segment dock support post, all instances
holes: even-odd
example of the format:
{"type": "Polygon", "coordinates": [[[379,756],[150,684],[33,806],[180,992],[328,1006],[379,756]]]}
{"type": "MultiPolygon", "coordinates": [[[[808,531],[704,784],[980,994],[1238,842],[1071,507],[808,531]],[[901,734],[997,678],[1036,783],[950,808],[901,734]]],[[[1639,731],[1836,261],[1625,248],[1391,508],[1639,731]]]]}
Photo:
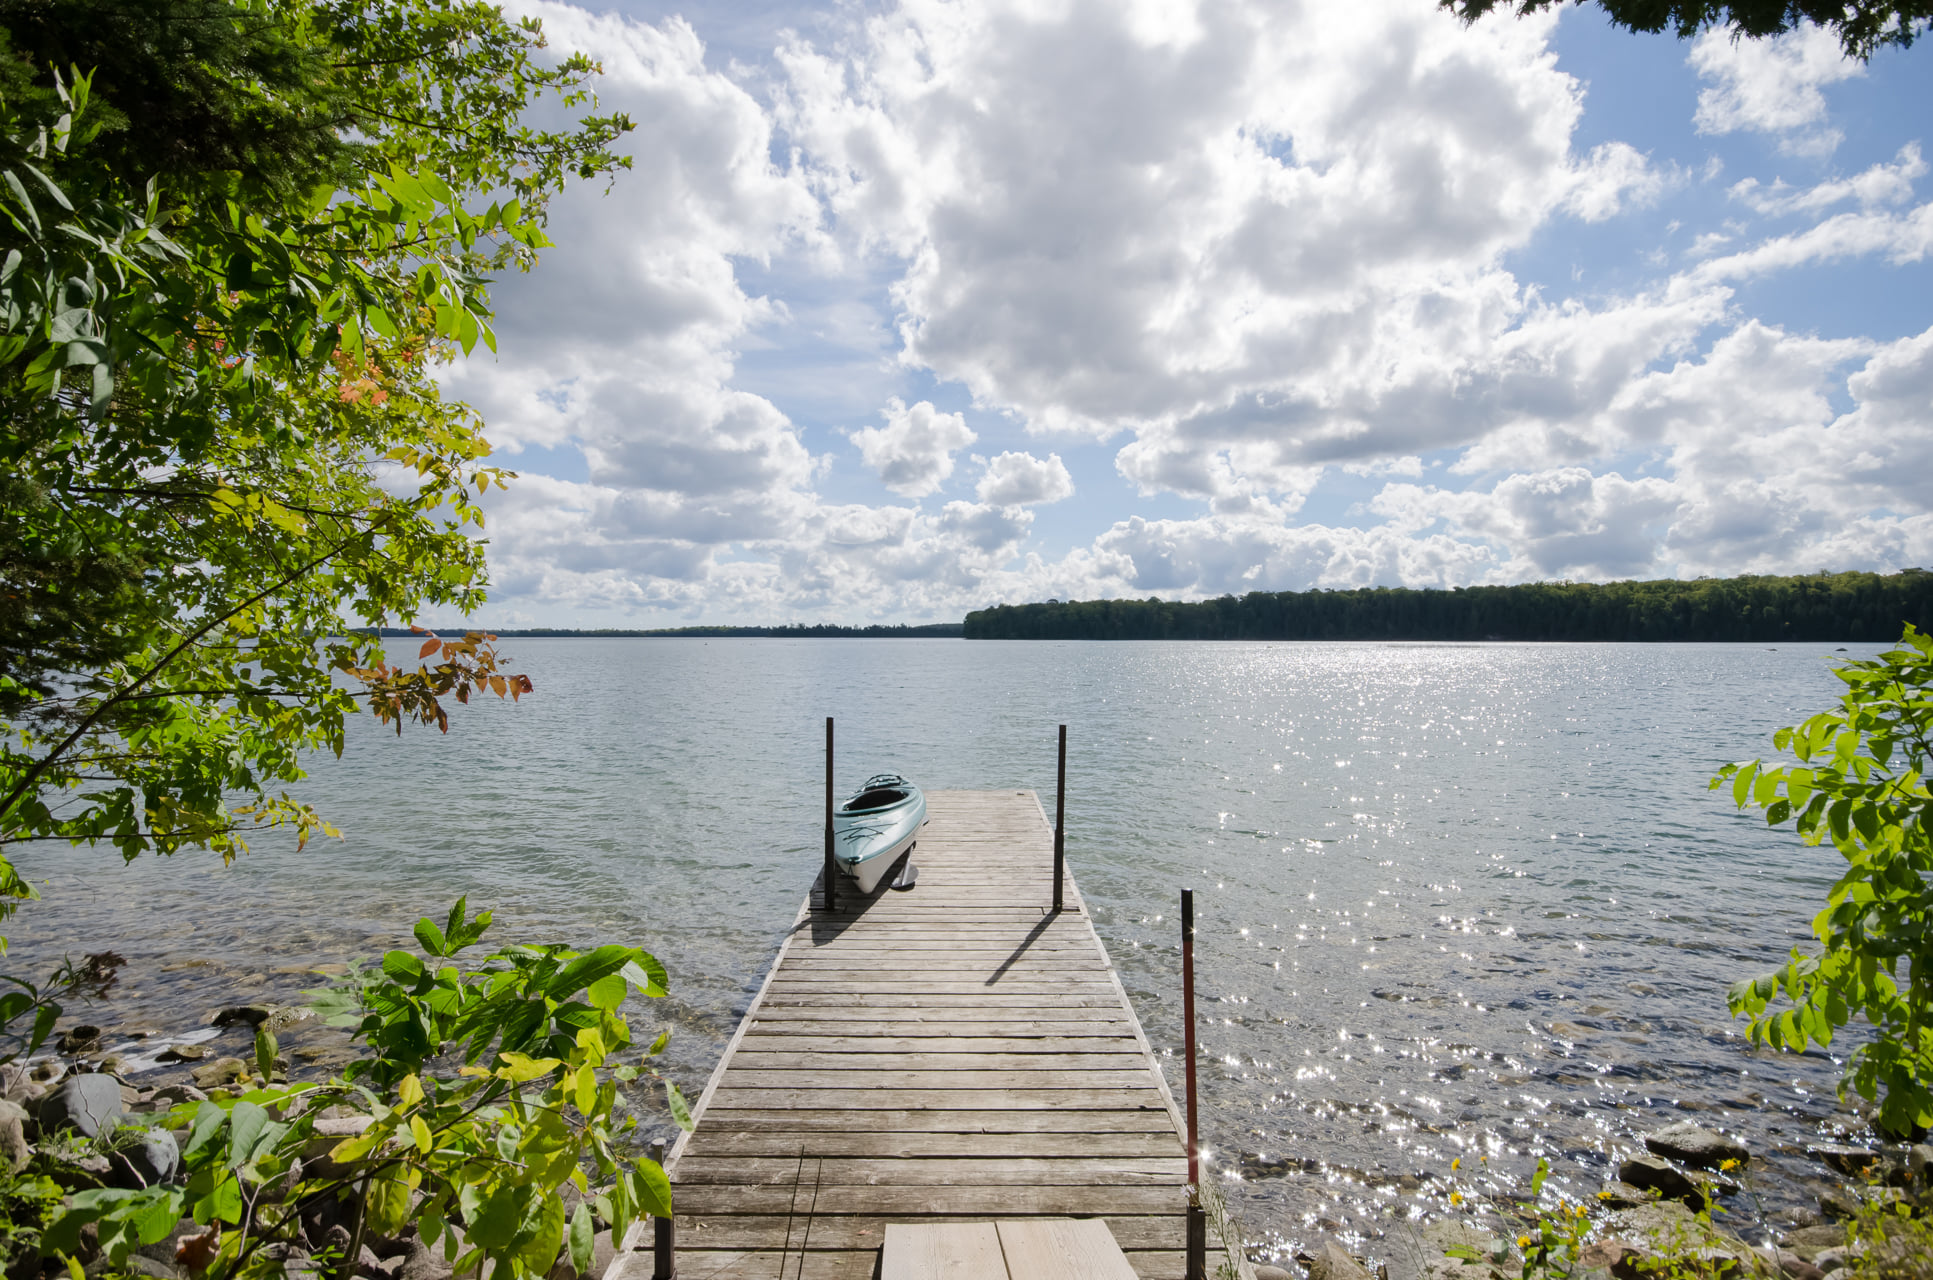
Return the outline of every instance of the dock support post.
{"type": "Polygon", "coordinates": [[[1053,913],[1058,914],[1063,910],[1064,844],[1064,822],[1067,726],[1063,723],[1059,728],[1056,816],[1054,834],[1054,860],[1052,902],[1053,913]]]}
{"type": "Polygon", "coordinates": [[[824,910],[829,914],[834,910],[836,900],[833,821],[834,807],[834,719],[828,715],[826,719],[826,753],[823,890],[822,897],[824,910]]]}
{"type": "Polygon", "coordinates": [[[1206,1215],[1200,1199],[1200,1178],[1193,953],[1195,931],[1193,893],[1190,888],[1181,891],[1184,1042],[1188,1172],[1190,1201],[1187,1212],[1186,1261],[1185,1280],[1206,1280],[1206,1215]]]}
{"type": "MultiPolygon", "coordinates": [[[[676,1280],[675,1249],[675,1223],[671,1218],[653,1217],[654,1236],[652,1280],[676,1280]]],[[[661,1141],[652,1143],[651,1158],[662,1167],[666,1145],[661,1141]]]]}

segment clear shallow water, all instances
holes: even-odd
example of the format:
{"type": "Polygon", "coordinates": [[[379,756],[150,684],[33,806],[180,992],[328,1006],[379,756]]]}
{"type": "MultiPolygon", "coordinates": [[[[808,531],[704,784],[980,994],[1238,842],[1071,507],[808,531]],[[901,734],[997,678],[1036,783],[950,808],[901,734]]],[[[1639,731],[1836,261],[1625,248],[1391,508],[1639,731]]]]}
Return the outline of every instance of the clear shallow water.
{"type": "Polygon", "coordinates": [[[497,909],[497,937],[646,945],[670,966],[674,997],[637,1013],[674,1026],[670,1071],[692,1093],[700,1089],[789,923],[819,858],[823,716],[838,716],[841,786],[890,766],[934,788],[1035,788],[1052,806],[1055,725],[1070,724],[1068,855],[1098,927],[1157,1050],[1179,1051],[1177,890],[1197,888],[1204,1132],[1252,1234],[1282,1249],[1326,1232],[1373,1235],[1417,1211],[1439,1212],[1453,1158],[1464,1194],[1520,1188],[1541,1154],[1567,1189],[1588,1195],[1643,1130],[1686,1117],[1741,1133],[1762,1154],[1756,1186],[1775,1218],[1808,1201],[1823,1170],[1802,1157],[1806,1140],[1854,1123],[1835,1109],[1831,1059],[1748,1053],[1724,1010],[1723,988],[1801,945],[1839,861],[1737,813],[1704,783],[1718,763],[1768,751],[1770,731],[1829,705],[1839,690],[1821,646],[1415,645],[516,639],[503,645],[538,690],[522,704],[461,709],[448,736],[359,725],[342,760],[320,758],[300,790],[345,832],[298,853],[272,835],[232,868],[192,855],[123,868],[110,853],[40,851],[22,863],[46,895],[14,921],[9,969],[27,973],[61,954],[114,948],[132,962],[113,998],[83,1015],[106,1026],[182,1029],[219,1004],[314,986],[310,967],[395,945],[420,913],[441,916],[459,893],[497,909]]]}

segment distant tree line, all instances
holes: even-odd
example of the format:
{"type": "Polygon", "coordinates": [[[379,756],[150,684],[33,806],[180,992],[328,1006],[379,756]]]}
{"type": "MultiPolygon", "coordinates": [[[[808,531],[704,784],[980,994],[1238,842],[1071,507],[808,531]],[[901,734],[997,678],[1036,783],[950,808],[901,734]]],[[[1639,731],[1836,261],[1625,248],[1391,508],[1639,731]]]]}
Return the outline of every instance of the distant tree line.
{"type": "MultiPolygon", "coordinates": [[[[662,629],[576,629],[550,628],[500,629],[491,633],[500,637],[582,637],[607,638],[698,637],[824,638],[960,638],[963,633],[963,623],[954,623],[845,626],[824,623],[771,626],[697,626],[662,629]]],[[[383,628],[380,635],[405,637],[420,634],[404,628],[383,628]]]]}
{"type": "Polygon", "coordinates": [[[1553,582],[1446,589],[1372,588],[1230,595],[1195,603],[1125,599],[1003,605],[969,613],[963,625],[966,639],[1090,639],[1722,641],[1897,641],[1905,622],[1933,631],[1933,571],[1912,569],[1889,575],[1855,572],[1799,576],[1595,583],[1553,582]]]}

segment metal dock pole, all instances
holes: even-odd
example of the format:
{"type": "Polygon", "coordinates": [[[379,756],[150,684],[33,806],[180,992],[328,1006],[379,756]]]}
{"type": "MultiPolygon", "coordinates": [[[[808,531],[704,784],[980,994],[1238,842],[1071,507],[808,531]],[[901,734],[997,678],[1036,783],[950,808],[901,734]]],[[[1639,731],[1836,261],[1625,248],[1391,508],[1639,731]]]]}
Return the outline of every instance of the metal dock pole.
{"type": "Polygon", "coordinates": [[[1195,936],[1193,890],[1184,888],[1181,893],[1184,1037],[1188,1175],[1190,1198],[1187,1215],[1185,1280],[1206,1280],[1206,1215],[1200,1201],[1200,1177],[1193,954],[1195,936]]]}
{"type": "Polygon", "coordinates": [[[826,722],[826,766],[823,889],[823,909],[829,914],[834,910],[836,901],[833,816],[834,812],[834,719],[828,715],[826,722]]]}
{"type": "Polygon", "coordinates": [[[1064,826],[1067,726],[1062,723],[1059,729],[1057,798],[1054,837],[1054,876],[1052,898],[1052,910],[1057,915],[1063,910],[1064,849],[1064,826]]]}
{"type": "MultiPolygon", "coordinates": [[[[654,1217],[653,1222],[654,1235],[652,1280],[676,1280],[675,1249],[675,1222],[669,1217],[654,1217]]],[[[666,1145],[661,1141],[652,1143],[651,1158],[662,1167],[666,1145]]]]}

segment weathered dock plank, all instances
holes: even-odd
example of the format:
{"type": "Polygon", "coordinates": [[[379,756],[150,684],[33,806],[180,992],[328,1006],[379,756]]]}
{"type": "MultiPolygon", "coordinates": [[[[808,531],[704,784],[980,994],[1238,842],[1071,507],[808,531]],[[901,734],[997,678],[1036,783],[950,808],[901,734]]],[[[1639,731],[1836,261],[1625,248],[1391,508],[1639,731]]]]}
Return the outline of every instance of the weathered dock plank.
{"type": "MultiPolygon", "coordinates": [[[[678,1206],[678,1275],[738,1280],[869,1280],[888,1223],[1037,1222],[1050,1241],[1049,1219],[1103,1218],[1139,1278],[1179,1280],[1185,1244],[1186,1162],[1179,1114],[1069,873],[1063,883],[1064,911],[1051,913],[1052,832],[1033,792],[929,792],[929,820],[913,857],[921,872],[917,889],[863,899],[843,880],[836,912],[818,910],[811,895],[695,1109],[696,1125],[666,1160],[678,1206]]],[[[635,1264],[619,1261],[623,1280],[650,1275],[648,1234],[635,1264]]]]}

